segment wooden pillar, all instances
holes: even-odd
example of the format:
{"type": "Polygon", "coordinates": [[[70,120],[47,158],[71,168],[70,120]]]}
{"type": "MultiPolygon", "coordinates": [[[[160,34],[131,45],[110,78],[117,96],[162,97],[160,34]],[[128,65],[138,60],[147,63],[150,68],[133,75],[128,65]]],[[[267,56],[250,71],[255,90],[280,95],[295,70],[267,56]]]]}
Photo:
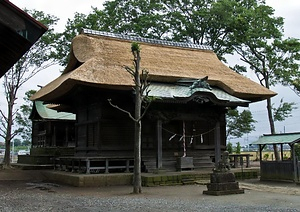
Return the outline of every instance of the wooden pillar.
{"type": "Polygon", "coordinates": [[[161,169],[162,167],[162,122],[163,121],[159,120],[157,122],[157,150],[156,167],[157,169],[161,169]]]}
{"type": "Polygon", "coordinates": [[[56,134],[57,133],[56,130],[56,125],[54,125],[53,128],[53,134],[51,140],[52,138],[52,145],[48,145],[51,146],[57,146],[56,139],[57,139],[56,134]]]}
{"type": "Polygon", "coordinates": [[[260,160],[260,167],[263,159],[263,157],[262,152],[265,146],[266,145],[259,144],[260,160]]]}
{"type": "Polygon", "coordinates": [[[109,173],[109,160],[107,157],[105,160],[105,173],[109,173]]]}
{"type": "Polygon", "coordinates": [[[69,127],[68,124],[65,128],[65,141],[64,142],[66,143],[63,143],[63,146],[68,146],[69,140],[69,131],[68,133],[69,129],[69,127]]]}
{"type": "Polygon", "coordinates": [[[129,172],[130,159],[126,159],[126,171],[124,172],[129,173],[130,171],[129,172]]]}
{"type": "Polygon", "coordinates": [[[281,160],[282,162],[284,158],[283,155],[283,144],[280,144],[281,152],[281,160]]]}
{"type": "Polygon", "coordinates": [[[220,125],[220,121],[218,120],[215,127],[215,165],[220,161],[221,157],[221,146],[220,141],[221,143],[220,138],[221,140],[220,125]]]}
{"type": "Polygon", "coordinates": [[[90,174],[90,160],[88,159],[86,159],[86,174],[90,174]]]}
{"type": "Polygon", "coordinates": [[[297,171],[298,173],[297,167],[298,169],[297,164],[297,160],[295,150],[295,144],[291,144],[293,145],[290,145],[292,150],[293,165],[294,177],[294,182],[297,182],[297,173],[298,175],[297,171]]]}
{"type": "Polygon", "coordinates": [[[250,166],[250,154],[246,155],[246,167],[249,168],[250,166]]]}

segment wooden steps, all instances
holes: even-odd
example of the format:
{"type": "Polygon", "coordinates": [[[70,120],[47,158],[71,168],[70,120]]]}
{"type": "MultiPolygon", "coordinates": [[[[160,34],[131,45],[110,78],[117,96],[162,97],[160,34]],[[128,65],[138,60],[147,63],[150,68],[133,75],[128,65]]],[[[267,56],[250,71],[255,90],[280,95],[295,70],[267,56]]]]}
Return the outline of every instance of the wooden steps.
{"type": "MultiPolygon", "coordinates": [[[[194,167],[194,169],[200,170],[203,169],[212,169],[214,166],[214,164],[211,159],[211,154],[209,151],[208,153],[200,154],[191,154],[187,156],[192,157],[193,157],[194,167]]],[[[171,172],[176,171],[176,157],[172,156],[174,157],[170,157],[164,158],[162,160],[162,169],[168,172],[171,172]]],[[[156,171],[156,158],[154,157],[143,157],[143,163],[145,168],[145,172],[152,173],[155,171],[156,171]]]]}

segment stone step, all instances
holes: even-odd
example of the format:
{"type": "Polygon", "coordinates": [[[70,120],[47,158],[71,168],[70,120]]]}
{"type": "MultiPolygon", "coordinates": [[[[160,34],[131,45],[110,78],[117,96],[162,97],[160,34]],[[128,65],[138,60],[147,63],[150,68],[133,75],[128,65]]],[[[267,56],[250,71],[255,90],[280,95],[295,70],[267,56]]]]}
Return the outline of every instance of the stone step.
{"type": "Polygon", "coordinates": [[[194,179],[190,178],[186,178],[182,179],[183,186],[184,185],[191,185],[196,183],[194,179]]]}

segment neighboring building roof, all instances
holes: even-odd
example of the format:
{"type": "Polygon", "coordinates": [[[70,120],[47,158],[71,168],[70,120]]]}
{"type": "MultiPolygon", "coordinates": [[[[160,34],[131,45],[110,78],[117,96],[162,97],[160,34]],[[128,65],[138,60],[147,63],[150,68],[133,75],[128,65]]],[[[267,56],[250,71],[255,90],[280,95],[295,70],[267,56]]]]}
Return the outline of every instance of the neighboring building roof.
{"type": "Polygon", "coordinates": [[[54,101],[66,94],[77,84],[82,84],[113,89],[132,89],[133,83],[132,76],[124,69],[124,65],[128,66],[132,66],[132,55],[130,50],[132,41],[136,41],[140,43],[141,47],[141,68],[146,69],[149,73],[149,82],[174,83],[181,79],[200,79],[207,76],[209,85],[220,88],[229,94],[235,97],[253,102],[263,100],[277,94],[268,89],[235,72],[229,68],[219,60],[214,52],[205,46],[186,43],[182,43],[135,37],[89,30],[83,30],[82,34],[78,35],[73,39],[69,63],[62,75],[44,87],[33,96],[32,99],[47,101],[54,101]]]}
{"type": "Polygon", "coordinates": [[[30,117],[31,120],[39,119],[56,120],[76,120],[76,115],[71,113],[62,112],[58,112],[55,110],[51,109],[47,107],[49,105],[43,103],[42,101],[34,101],[33,108],[30,117]]]}
{"type": "Polygon", "coordinates": [[[43,34],[47,31],[47,27],[46,27],[34,19],[26,13],[7,0],[2,0],[0,3],[0,50],[0,78],[22,57],[38,39],[43,34]]]}
{"type": "Polygon", "coordinates": [[[266,134],[262,136],[256,141],[251,144],[254,145],[252,144],[259,145],[264,145],[281,144],[291,144],[300,142],[300,132],[295,132],[297,133],[291,133],[273,134],[274,135],[270,134],[266,135],[266,134]]]}
{"type": "Polygon", "coordinates": [[[175,84],[157,83],[151,83],[148,89],[149,91],[148,96],[155,97],[164,100],[170,101],[175,100],[178,102],[185,102],[190,100],[199,101],[204,101],[204,102],[208,99],[213,102],[217,104],[221,104],[225,106],[238,106],[236,105],[244,106],[248,106],[250,101],[240,99],[231,95],[220,89],[213,87],[211,89],[203,88],[192,88],[189,86],[175,84]]]}

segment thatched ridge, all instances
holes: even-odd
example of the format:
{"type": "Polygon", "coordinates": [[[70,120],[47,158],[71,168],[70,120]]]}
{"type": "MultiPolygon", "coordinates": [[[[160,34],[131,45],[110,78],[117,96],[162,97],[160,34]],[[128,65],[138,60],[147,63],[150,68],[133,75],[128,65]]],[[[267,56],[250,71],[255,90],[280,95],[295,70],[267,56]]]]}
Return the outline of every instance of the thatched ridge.
{"type": "MultiPolygon", "coordinates": [[[[120,36],[102,35],[89,30],[89,33],[83,33],[73,38],[70,60],[68,65],[62,75],[47,85],[34,95],[32,99],[37,99],[46,101],[50,101],[65,94],[77,84],[87,84],[93,86],[105,87],[113,89],[131,89],[133,82],[131,76],[127,73],[123,67],[125,65],[132,66],[132,55],[130,51],[132,39],[128,36],[124,38],[120,36]]],[[[208,49],[204,49],[186,46],[180,46],[172,45],[171,41],[168,46],[161,42],[151,43],[151,39],[150,42],[139,42],[141,46],[141,68],[145,69],[149,71],[150,81],[161,82],[175,82],[180,79],[185,78],[199,79],[208,76],[208,82],[211,86],[215,86],[220,88],[232,95],[245,100],[256,101],[262,100],[277,94],[239,74],[230,69],[219,60],[214,52],[208,49]]]]}

